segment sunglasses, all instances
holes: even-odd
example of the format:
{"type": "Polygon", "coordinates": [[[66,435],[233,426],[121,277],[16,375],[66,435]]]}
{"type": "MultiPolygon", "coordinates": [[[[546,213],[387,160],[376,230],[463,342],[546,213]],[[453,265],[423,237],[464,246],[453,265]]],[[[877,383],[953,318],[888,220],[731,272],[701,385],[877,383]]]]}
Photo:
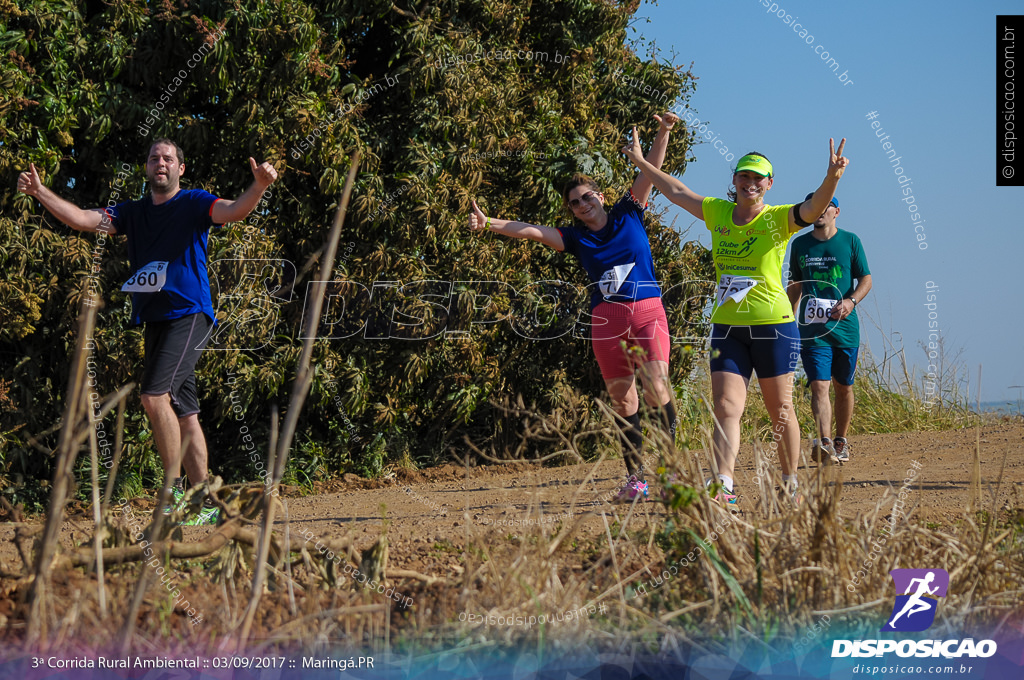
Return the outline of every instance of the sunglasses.
{"type": "Polygon", "coordinates": [[[590,191],[581,196],[579,199],[573,199],[568,202],[569,206],[573,209],[577,209],[582,205],[584,200],[589,201],[596,201],[598,196],[598,192],[590,191]]]}

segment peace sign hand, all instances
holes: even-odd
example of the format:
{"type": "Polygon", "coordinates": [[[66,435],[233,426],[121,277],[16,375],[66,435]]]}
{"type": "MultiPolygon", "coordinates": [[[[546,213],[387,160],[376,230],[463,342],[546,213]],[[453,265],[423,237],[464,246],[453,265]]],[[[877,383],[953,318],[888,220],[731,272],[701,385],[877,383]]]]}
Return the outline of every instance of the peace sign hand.
{"type": "Polygon", "coordinates": [[[639,165],[639,163],[643,158],[642,148],[639,139],[636,127],[632,127],[631,141],[622,147],[621,151],[632,163],[639,165]]]}
{"type": "Polygon", "coordinates": [[[837,151],[834,146],[834,139],[830,138],[829,142],[830,148],[830,158],[827,176],[833,178],[837,181],[840,179],[849,163],[849,159],[842,155],[846,140],[843,137],[837,151]]]}

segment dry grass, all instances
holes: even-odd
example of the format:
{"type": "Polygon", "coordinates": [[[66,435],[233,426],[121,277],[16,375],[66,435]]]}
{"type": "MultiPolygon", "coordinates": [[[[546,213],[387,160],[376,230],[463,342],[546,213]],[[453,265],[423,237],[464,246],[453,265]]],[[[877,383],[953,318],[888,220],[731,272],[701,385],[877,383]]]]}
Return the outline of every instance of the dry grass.
{"type": "MultiPolygon", "coordinates": [[[[843,494],[842,468],[823,468],[805,484],[806,500],[796,507],[777,500],[773,490],[746,499],[743,514],[734,514],[688,486],[668,484],[674,496],[666,515],[649,505],[593,506],[589,480],[574,491],[569,522],[527,524],[504,536],[465,515],[465,549],[451,549],[459,564],[449,573],[425,575],[390,568],[384,535],[368,551],[355,550],[355,534],[322,536],[323,542],[340,557],[332,562],[299,537],[286,519],[274,529],[267,567],[267,589],[253,618],[247,648],[255,652],[327,653],[343,642],[378,654],[390,649],[591,648],[672,652],[687,646],[725,654],[736,642],[756,640],[768,652],[785,649],[824,615],[831,619],[830,635],[871,636],[893,603],[889,570],[898,567],[942,567],[951,574],[950,592],[943,605],[941,625],[955,631],[964,627],[997,629],[1024,606],[1019,574],[1024,572],[1024,549],[1020,524],[996,524],[994,508],[966,517],[950,531],[931,530],[915,523],[912,497],[905,520],[897,517],[876,561],[851,591],[850,584],[888,525],[895,495],[886,489],[873,510],[850,522],[839,520],[843,494]],[[341,574],[344,564],[384,573],[384,582],[416,600],[408,610],[362,588],[341,574]],[[603,540],[584,539],[580,524],[594,513],[602,518],[603,540]],[[555,623],[539,623],[539,616],[555,615],[555,623]],[[513,617],[514,625],[500,625],[498,617],[513,617]],[[671,569],[692,552],[690,564],[671,569]]],[[[164,560],[193,602],[202,602],[203,624],[192,627],[156,581],[147,587],[127,648],[135,654],[157,650],[215,655],[238,636],[249,601],[258,535],[243,528],[207,556],[164,560]]],[[[36,650],[58,649],[74,643],[90,649],[110,649],[123,622],[119,611],[100,611],[95,571],[69,566],[67,558],[91,555],[90,548],[59,554],[47,607],[47,634],[29,645],[36,650]]],[[[672,451],[659,472],[682,479],[702,479],[710,465],[700,452],[672,451]]],[[[128,601],[142,571],[107,560],[106,584],[109,601],[128,601]]],[[[24,643],[25,610],[13,612],[6,625],[7,641],[24,643]]],[[[108,546],[131,544],[118,520],[103,523],[108,546]]],[[[30,579],[4,579],[5,594],[14,599],[29,589],[30,579]]],[[[262,488],[220,489],[220,498],[258,498],[262,488]]],[[[233,507],[257,521],[259,502],[237,503],[233,507]]],[[[523,517],[542,519],[544,512],[536,496],[523,517]]]]}
{"type": "MultiPolygon", "coordinates": [[[[541,531],[526,532],[517,550],[492,548],[487,541],[468,543],[479,550],[479,560],[467,559],[468,580],[460,591],[459,606],[462,611],[524,616],[576,608],[582,604],[605,602],[610,610],[603,621],[593,619],[549,626],[546,634],[573,638],[583,643],[626,648],[646,642],[664,649],[694,643],[724,653],[731,642],[752,637],[769,646],[787,647],[820,617],[829,616],[832,628],[853,636],[875,630],[892,605],[891,569],[901,567],[945,568],[951,575],[950,590],[943,607],[943,625],[953,629],[975,626],[997,628],[1024,605],[1019,573],[1024,573],[1024,544],[1021,524],[1002,526],[987,520],[996,515],[992,507],[980,523],[968,515],[951,532],[925,528],[914,522],[913,501],[891,526],[889,520],[896,497],[890,489],[881,494],[873,511],[847,523],[839,520],[843,494],[842,468],[823,467],[803,488],[805,499],[798,507],[778,500],[773,488],[749,500],[742,515],[733,514],[702,493],[683,485],[669,485],[675,495],[667,521],[654,523],[642,512],[607,513],[604,520],[618,522],[618,535],[609,534],[587,570],[563,574],[557,554],[566,549],[572,526],[550,536],[541,531]],[[883,546],[876,560],[870,560],[875,541],[883,546]],[[856,577],[866,560],[870,563],[866,576],[856,577]],[[652,556],[648,549],[654,542],[662,549],[652,556]],[[692,555],[687,566],[671,567],[692,555]]],[[[703,479],[711,465],[694,453],[678,452],[669,458],[664,474],[683,479],[703,479]]],[[[465,625],[460,629],[468,636],[481,631],[509,642],[540,639],[544,631],[465,625]]]]}

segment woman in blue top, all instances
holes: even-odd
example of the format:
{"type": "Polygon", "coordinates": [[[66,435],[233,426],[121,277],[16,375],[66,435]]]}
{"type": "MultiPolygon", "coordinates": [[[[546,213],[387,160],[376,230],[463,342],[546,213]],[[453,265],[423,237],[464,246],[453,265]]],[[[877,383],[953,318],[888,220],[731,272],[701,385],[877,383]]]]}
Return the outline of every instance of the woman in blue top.
{"type": "MultiPolygon", "coordinates": [[[[577,255],[591,280],[592,344],[614,410],[627,424],[622,433],[627,480],[615,500],[628,501],[649,494],[641,455],[642,441],[635,373],[639,366],[646,402],[658,412],[673,441],[676,418],[668,376],[669,333],[643,217],[653,183],[641,173],[626,194],[607,211],[604,206],[605,197],[598,185],[586,175],[575,175],[563,190],[563,197],[578,224],[565,228],[555,228],[518,221],[487,217],[474,202],[469,221],[471,230],[486,229],[509,237],[535,240],[556,250],[577,255]],[[629,352],[639,346],[640,352],[629,352]]],[[[664,162],[670,131],[679,119],[674,113],[654,117],[661,125],[646,159],[656,168],[664,162]]]]}

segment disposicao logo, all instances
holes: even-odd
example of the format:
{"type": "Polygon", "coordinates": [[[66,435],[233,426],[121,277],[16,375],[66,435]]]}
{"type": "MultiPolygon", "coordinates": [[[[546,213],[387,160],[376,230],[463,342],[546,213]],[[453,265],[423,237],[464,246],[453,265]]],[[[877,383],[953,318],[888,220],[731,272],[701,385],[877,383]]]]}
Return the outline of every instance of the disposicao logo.
{"type": "Polygon", "coordinates": [[[918,632],[928,629],[934,621],[938,603],[938,599],[946,596],[949,583],[949,574],[943,569],[894,569],[890,573],[895,585],[897,594],[891,615],[888,621],[880,630],[885,631],[918,632]]]}
{"type": "MultiPolygon", "coordinates": [[[[919,632],[928,629],[934,622],[939,598],[946,597],[949,584],[949,574],[943,569],[895,569],[890,572],[896,588],[897,595],[891,612],[886,623],[880,630],[884,632],[919,632]]],[[[954,658],[960,657],[987,658],[995,654],[998,645],[992,640],[983,640],[977,643],[971,639],[923,640],[834,640],[831,657],[879,657],[894,652],[900,657],[935,657],[954,658]]]]}

